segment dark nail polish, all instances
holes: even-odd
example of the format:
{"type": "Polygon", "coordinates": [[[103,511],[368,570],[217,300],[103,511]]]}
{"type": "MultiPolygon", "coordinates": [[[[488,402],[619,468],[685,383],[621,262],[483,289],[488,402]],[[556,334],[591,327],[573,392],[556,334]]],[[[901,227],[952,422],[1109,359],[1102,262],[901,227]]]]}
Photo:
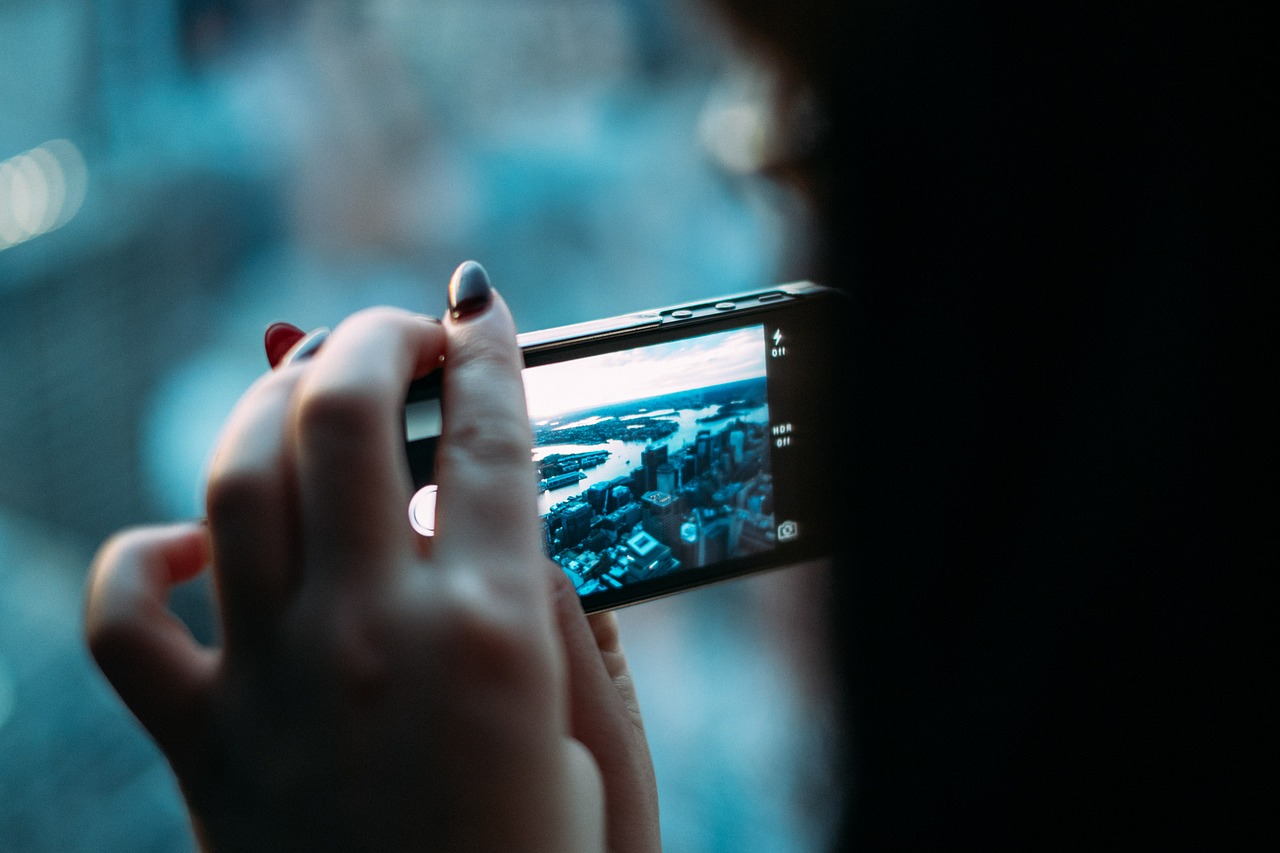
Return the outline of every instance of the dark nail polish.
{"type": "Polygon", "coordinates": [[[298,342],[283,360],[282,365],[290,365],[303,362],[314,356],[319,350],[329,335],[329,329],[321,328],[311,332],[298,342]]]}
{"type": "Polygon", "coordinates": [[[492,302],[493,291],[487,273],[481,265],[474,261],[465,261],[455,271],[449,284],[449,306],[451,317],[455,320],[462,320],[478,314],[487,308],[492,302]]]}
{"type": "Polygon", "coordinates": [[[305,336],[305,332],[300,328],[286,322],[277,322],[270,325],[266,330],[264,336],[264,346],[269,363],[272,368],[276,367],[287,352],[305,336]]]}

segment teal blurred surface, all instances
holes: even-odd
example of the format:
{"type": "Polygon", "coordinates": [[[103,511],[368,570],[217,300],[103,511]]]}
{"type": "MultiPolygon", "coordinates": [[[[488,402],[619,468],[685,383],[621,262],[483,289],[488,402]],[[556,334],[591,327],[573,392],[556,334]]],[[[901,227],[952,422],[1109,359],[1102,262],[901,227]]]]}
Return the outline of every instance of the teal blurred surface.
{"type": "MultiPolygon", "coordinates": [[[[245,4],[206,0],[13,1],[0,4],[0,852],[191,850],[186,818],[166,764],[93,667],[80,640],[83,579],[96,544],[119,527],[198,516],[206,456],[233,401],[266,367],[261,335],[270,322],[331,326],[362,306],[388,304],[439,315],[450,271],[467,257],[484,262],[524,331],[727,293],[791,277],[789,246],[804,217],[795,199],[742,168],[767,85],[728,45],[694,0],[402,0],[245,4]]],[[[621,618],[649,718],[669,852],[817,850],[826,828],[824,699],[796,638],[806,633],[775,605],[812,596],[813,576],[797,571],[720,587],[625,612],[621,618]]],[[[173,606],[203,641],[216,633],[204,581],[180,589],[173,606]]]]}

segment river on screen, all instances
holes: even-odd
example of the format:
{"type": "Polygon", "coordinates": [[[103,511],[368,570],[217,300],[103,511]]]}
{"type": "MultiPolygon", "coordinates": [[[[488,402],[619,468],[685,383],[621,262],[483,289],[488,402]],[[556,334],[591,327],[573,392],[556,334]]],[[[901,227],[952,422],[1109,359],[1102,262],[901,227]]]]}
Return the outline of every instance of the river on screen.
{"type": "MultiPolygon", "coordinates": [[[[642,451],[652,443],[667,444],[671,453],[695,442],[699,430],[710,430],[713,434],[735,420],[763,424],[768,423],[768,406],[763,405],[712,421],[701,420],[715,415],[720,407],[714,405],[702,408],[670,409],[651,411],[640,410],[634,416],[621,416],[622,421],[629,417],[674,419],[679,425],[677,431],[659,442],[611,440],[593,444],[545,444],[533,449],[533,460],[540,460],[553,453],[570,454],[601,450],[609,451],[609,457],[598,466],[584,470],[585,478],[564,487],[543,492],[538,495],[538,512],[545,515],[553,505],[570,499],[586,491],[593,483],[610,480],[628,474],[640,464],[642,451]]],[[[596,417],[595,423],[601,423],[613,416],[596,417]]]]}

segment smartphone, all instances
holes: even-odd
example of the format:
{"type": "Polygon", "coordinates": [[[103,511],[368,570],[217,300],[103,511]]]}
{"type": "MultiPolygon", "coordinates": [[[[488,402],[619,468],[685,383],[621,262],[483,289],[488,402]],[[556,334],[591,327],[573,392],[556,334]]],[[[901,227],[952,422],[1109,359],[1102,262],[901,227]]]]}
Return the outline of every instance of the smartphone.
{"type": "MultiPolygon", "coordinates": [[[[527,406],[533,435],[530,476],[536,478],[545,551],[571,579],[587,612],[616,608],[714,582],[830,555],[839,534],[837,460],[842,411],[837,381],[849,332],[849,300],[842,291],[808,282],[794,282],[752,292],[519,335],[527,406]]],[[[412,384],[404,407],[406,450],[415,492],[408,511],[410,524],[422,535],[433,535],[436,500],[449,500],[435,487],[434,454],[444,419],[438,371],[412,384]]]]}

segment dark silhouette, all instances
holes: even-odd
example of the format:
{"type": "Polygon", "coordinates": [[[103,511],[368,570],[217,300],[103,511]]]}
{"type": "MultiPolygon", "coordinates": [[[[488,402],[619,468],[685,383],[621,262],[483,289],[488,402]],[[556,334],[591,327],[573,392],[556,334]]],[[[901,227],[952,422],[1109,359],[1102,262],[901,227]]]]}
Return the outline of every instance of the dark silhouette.
{"type": "Polygon", "coordinates": [[[835,609],[849,723],[847,849],[1123,849],[1249,842],[1261,793],[1241,781],[1261,729],[1247,652],[1262,645],[1262,621],[1246,579],[1274,516],[1257,497],[1264,483],[1259,365],[1264,329],[1248,264],[1251,111],[1244,89],[1254,77],[1246,21],[1208,4],[799,3],[783,4],[724,2],[743,35],[790,79],[778,109],[797,135],[779,150],[775,171],[809,191],[824,231],[813,275],[854,294],[859,309],[850,377],[853,547],[836,572],[835,609]]]}

